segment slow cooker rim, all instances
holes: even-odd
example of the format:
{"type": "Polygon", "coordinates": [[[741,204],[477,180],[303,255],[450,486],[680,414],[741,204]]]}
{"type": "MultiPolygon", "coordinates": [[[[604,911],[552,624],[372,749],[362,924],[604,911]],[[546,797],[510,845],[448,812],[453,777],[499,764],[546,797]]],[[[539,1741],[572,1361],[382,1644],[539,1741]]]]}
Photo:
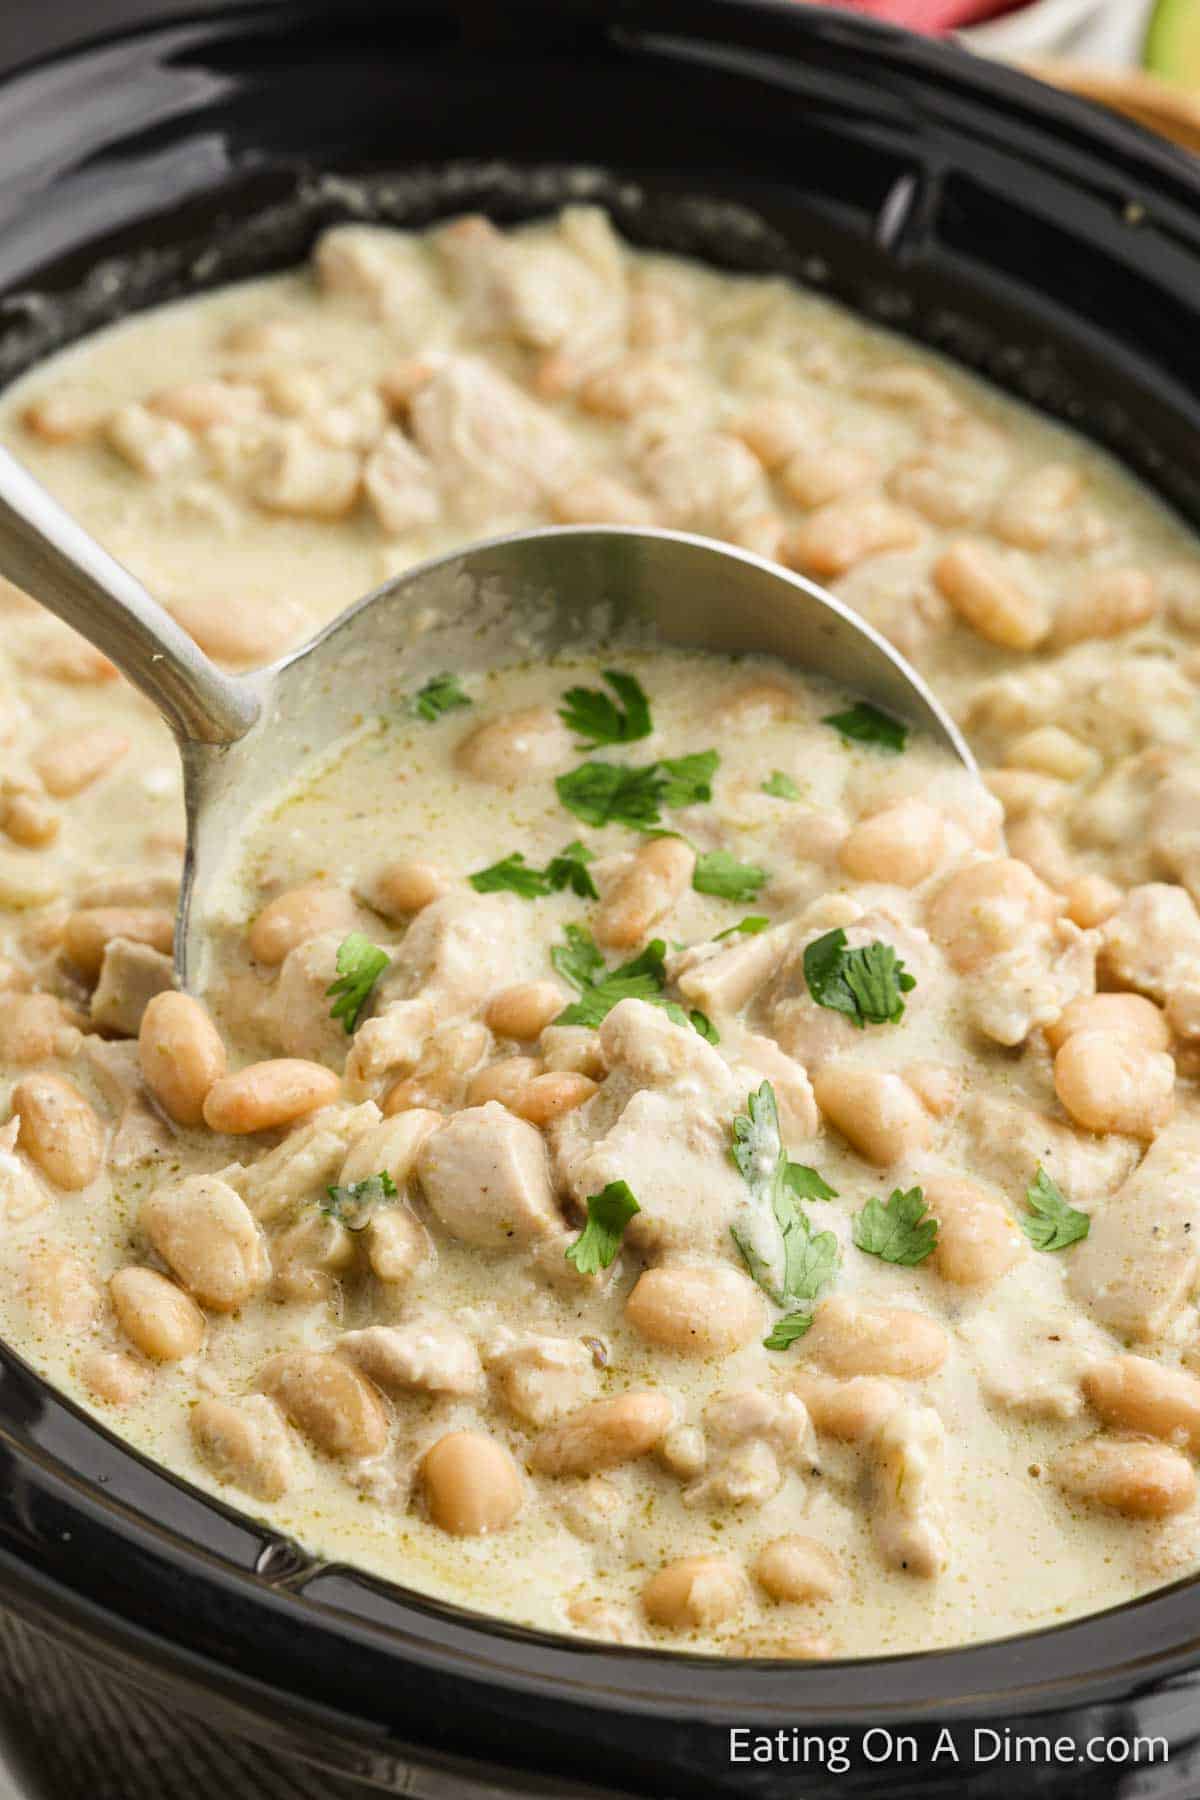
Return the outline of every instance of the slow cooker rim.
{"type": "MultiPolygon", "coordinates": [[[[955,39],[932,39],[867,15],[851,13],[826,0],[805,0],[803,13],[797,0],[706,0],[734,17],[756,13],[776,18],[815,37],[837,36],[872,53],[886,47],[906,68],[937,76],[953,69],[965,78],[964,84],[1046,119],[1053,127],[1072,120],[1092,142],[1126,154],[1191,189],[1190,199],[1200,201],[1200,173],[1195,156],[1110,107],[1043,81],[1020,66],[980,55],[955,39]]],[[[231,0],[218,14],[184,9],[159,20],[136,22],[88,33],[59,48],[21,60],[0,72],[0,89],[124,47],[166,40],[176,34],[200,41],[240,37],[256,30],[326,23],[335,11],[340,26],[360,22],[379,27],[378,0],[286,0],[286,9],[280,0],[231,0]]],[[[557,40],[587,29],[650,35],[640,0],[560,0],[560,6],[547,10],[540,0],[512,0],[504,10],[510,32],[532,19],[558,23],[557,40]]],[[[475,26],[492,16],[487,0],[448,0],[447,9],[475,26]]],[[[484,27],[487,38],[509,40],[493,27],[484,27]]],[[[389,27],[403,20],[399,9],[384,23],[389,27]]]]}
{"type": "MultiPolygon", "coordinates": [[[[1200,1661],[1200,1623],[1191,1622],[1192,1636],[1146,1656],[1133,1651],[1119,1662],[1092,1659],[1084,1648],[1082,1663],[1063,1672],[1054,1651],[1069,1640],[1108,1648],[1113,1623],[1175,1604],[1198,1588],[1200,1573],[1094,1613],[1005,1637],[928,1650],[797,1664],[794,1660],[707,1655],[643,1645],[617,1645],[529,1628],[396,1585],[349,1565],[299,1553],[304,1585],[294,1590],[288,1560],[291,1540],[147,1457],[68,1396],[57,1394],[22,1358],[0,1344],[0,1369],[46,1389],[42,1403],[69,1416],[159,1483],[244,1526],[263,1545],[264,1559],[283,1563],[281,1578],[257,1575],[106,1498],[103,1488],[44,1454],[34,1454],[18,1443],[0,1419],[0,1456],[16,1453],[25,1483],[24,1510],[39,1493],[65,1509],[63,1541],[94,1531],[115,1550],[148,1535],[165,1543],[164,1561],[187,1565],[189,1578],[217,1594],[250,1596],[286,1626],[295,1610],[333,1636],[392,1655],[397,1628],[446,1625],[472,1640],[463,1651],[423,1642],[404,1646],[404,1657],[448,1672],[486,1660],[488,1682],[543,1699],[579,1691],[591,1706],[708,1724],[733,1707],[750,1718],[762,1696],[750,1693],[750,1682],[767,1672],[811,1681],[832,1672],[933,1671],[932,1689],[895,1698],[838,1696],[839,1718],[862,1723],[880,1718],[900,1722],[916,1717],[936,1698],[940,1715],[1012,1714],[1051,1709],[1068,1693],[1073,1704],[1100,1702],[1135,1675],[1171,1675],[1200,1661]],[[684,1679],[699,1668],[718,1678],[722,1692],[711,1699],[680,1690],[665,1699],[639,1684],[625,1691],[615,1675],[665,1667],[684,1679]],[[397,1619],[386,1624],[307,1595],[312,1581],[331,1578],[382,1597],[397,1619]],[[567,1662],[577,1657],[604,1676],[598,1687],[561,1669],[534,1672],[494,1660],[500,1644],[520,1644],[567,1662]],[[1021,1660],[1020,1679],[997,1687],[936,1680],[936,1674],[1002,1661],[1011,1653],[1021,1660]],[[1046,1662],[1032,1661],[1045,1648],[1046,1662]]],[[[113,1614],[78,1586],[0,1542],[0,1571],[46,1615],[111,1640],[113,1614]]],[[[138,1617],[118,1619],[129,1650],[160,1653],[164,1639],[138,1617]]],[[[788,1695],[788,1720],[802,1724],[829,1718],[829,1695],[806,1702],[788,1695]]],[[[205,1652],[172,1637],[166,1648],[193,1671],[211,1666],[205,1652]]],[[[324,1717],[342,1716],[334,1706],[317,1702],[324,1717]]]]}
{"type": "MultiPolygon", "coordinates": [[[[645,1716],[710,1723],[735,1709],[740,1715],[760,1702],[750,1691],[774,1672],[786,1671],[790,1680],[820,1689],[823,1674],[918,1665],[936,1678],[1009,1647],[1032,1660],[1045,1643],[1062,1644],[1070,1633],[1102,1643],[1116,1618],[1160,1613],[1196,1582],[1192,1579],[1089,1617],[988,1644],[859,1661],[806,1665],[696,1657],[683,1653],[637,1647],[615,1649],[502,1624],[419,1597],[403,1603],[415,1629],[439,1616],[474,1634],[494,1654],[497,1642],[524,1643],[569,1661],[580,1656],[601,1678],[587,1693],[590,1706],[626,1711],[634,1704],[645,1716]],[[692,1712],[676,1693],[665,1699],[642,1688],[629,1696],[604,1680],[606,1662],[646,1675],[656,1667],[710,1673],[722,1692],[708,1702],[696,1696],[692,1712]]],[[[795,12],[785,0],[722,0],[731,12],[789,15],[800,39],[832,30],[878,55],[894,51],[909,66],[937,73],[951,57],[961,86],[1011,107],[1018,102],[1046,125],[1060,124],[1064,116],[1106,155],[1109,149],[1200,197],[1200,181],[1179,154],[1159,146],[1136,126],[1105,118],[1087,103],[1056,94],[1019,73],[976,62],[965,51],[932,47],[875,23],[821,8],[795,12]]],[[[861,1709],[864,1716],[905,1718],[926,1710],[934,1697],[942,1711],[981,1705],[998,1714],[1040,1702],[1048,1708],[1069,1688],[1071,1701],[1085,1703],[1136,1676],[1147,1679],[1195,1665],[1200,1642],[1191,1638],[1131,1661],[1099,1665],[1051,1678],[1026,1670],[1021,1684],[1001,1691],[947,1696],[942,1685],[888,1708],[876,1697],[861,1709]]],[[[218,17],[190,15],[94,36],[83,43],[21,65],[4,83],[75,63],[126,45],[152,46],[184,33],[195,44],[236,39],[242,32],[287,28],[297,21],[329,24],[332,8],[320,0],[307,0],[284,16],[280,8],[251,0],[218,17]]],[[[189,1579],[251,1596],[274,1613],[317,1604],[230,1567],[205,1574],[202,1556],[192,1545],[176,1544],[173,1556],[189,1579]]],[[[96,1609],[78,1586],[68,1587],[44,1561],[18,1559],[5,1547],[0,1559],[11,1580],[49,1613],[64,1619],[71,1608],[96,1609]]],[[[103,1614],[103,1633],[112,1640],[115,1623],[139,1654],[188,1658],[190,1672],[222,1673],[211,1652],[150,1631],[143,1623],[109,1610],[103,1614]]],[[[67,1468],[57,1474],[5,1427],[1,1435],[29,1492],[81,1486],[67,1468]]],[[[560,1695],[565,1678],[509,1667],[489,1672],[489,1680],[541,1696],[560,1695]]],[[[330,1636],[374,1644],[382,1628],[321,1609],[330,1636]]],[[[44,1386],[43,1404],[71,1410],[91,1430],[105,1435],[126,1456],[138,1456],[105,1426],[44,1386]]],[[[95,1526],[107,1509],[102,1490],[90,1486],[85,1495],[92,1513],[76,1499],[79,1520],[95,1526]]],[[[321,1710],[312,1696],[299,1700],[290,1688],[286,1695],[292,1706],[321,1710]]],[[[371,15],[366,3],[341,9],[342,19],[371,15]]],[[[632,7],[612,10],[632,29],[638,29],[632,7]]],[[[806,1707],[788,1699],[787,1717],[804,1719],[806,1707]]],[[[337,1712],[339,1723],[364,1723],[357,1714],[337,1712]]],[[[108,1537],[114,1550],[126,1543],[114,1527],[108,1537]]],[[[405,1658],[420,1663],[422,1648],[409,1646],[405,1658]]],[[[182,1487],[177,1477],[155,1470],[165,1480],[182,1487]]]]}

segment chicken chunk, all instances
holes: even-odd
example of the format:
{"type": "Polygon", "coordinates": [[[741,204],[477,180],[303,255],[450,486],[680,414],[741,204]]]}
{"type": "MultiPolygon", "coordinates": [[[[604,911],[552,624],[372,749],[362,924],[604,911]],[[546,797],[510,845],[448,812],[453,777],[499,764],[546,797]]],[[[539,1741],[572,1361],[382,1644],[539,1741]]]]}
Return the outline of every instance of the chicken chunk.
{"type": "Polygon", "coordinates": [[[469,1335],[447,1319],[434,1316],[410,1319],[396,1326],[374,1326],[342,1334],[337,1345],[338,1352],[349,1356],[369,1378],[386,1393],[403,1394],[417,1389],[431,1394],[476,1395],[483,1389],[483,1373],[478,1352],[469,1335]]]}
{"type": "Polygon", "coordinates": [[[615,1006],[598,1032],[609,1075],[591,1100],[563,1117],[552,1135],[557,1167],[565,1184],[580,1203],[637,1168],[640,1209],[625,1234],[632,1245],[656,1255],[676,1246],[698,1254],[728,1249],[728,1227],[744,1197],[744,1184],[728,1157],[730,1121],[746,1098],[720,1055],[691,1029],[673,1023],[662,1010],[634,999],[615,1006]]]}
{"type": "MultiPolygon", "coordinates": [[[[815,926],[805,914],[791,927],[787,950],[772,980],[766,986],[752,1015],[789,1055],[797,1059],[813,1076],[828,1061],[855,1049],[862,1036],[851,1020],[841,1013],[818,1004],[809,990],[803,958],[807,947],[830,928],[823,922],[815,926]]],[[[935,954],[927,933],[884,910],[862,911],[859,916],[843,925],[848,949],[862,949],[878,940],[890,944],[918,985],[907,1006],[932,1007],[941,985],[935,954]]]]}
{"type": "Polygon", "coordinates": [[[804,1402],[794,1393],[774,1394],[764,1389],[756,1388],[717,1397],[704,1409],[704,1431],[708,1454],[705,1472],[685,1489],[683,1499],[686,1506],[760,1505],[781,1487],[788,1467],[812,1472],[819,1466],[815,1433],[804,1402]]]}
{"type": "Polygon", "coordinates": [[[1168,1001],[1177,1009],[1183,995],[1200,997],[1200,913],[1185,888],[1171,884],[1155,883],[1131,889],[1118,912],[1106,922],[1103,934],[1102,964],[1116,985],[1143,993],[1161,1003],[1168,1001]]]}
{"type": "Polygon", "coordinates": [[[963,1105],[962,1117],[971,1141],[971,1166],[979,1175],[987,1175],[1003,1186],[1021,1191],[1033,1181],[1039,1164],[1044,1165],[1074,1206],[1087,1210],[1113,1192],[1133,1169],[1138,1157],[1138,1147],[1127,1138],[1114,1135],[1096,1138],[1011,1099],[985,1094],[972,1094],[963,1105]]]}
{"type": "Polygon", "coordinates": [[[352,1099],[362,1099],[373,1093],[385,1077],[406,1074],[418,1065],[434,1023],[434,1007],[428,999],[418,997],[390,1003],[377,1016],[368,1019],[356,1030],[344,1069],[344,1081],[347,1094],[352,1099]]]}
{"type": "Polygon", "coordinates": [[[300,944],[286,955],[268,1011],[272,1035],[286,1055],[336,1066],[345,1054],[346,1036],[342,1023],[332,1017],[328,993],[337,976],[337,956],[343,933],[327,931],[300,944]]]}
{"type": "Polygon", "coordinates": [[[722,432],[699,434],[691,431],[674,433],[652,447],[643,464],[642,475],[660,510],[664,523],[675,527],[724,536],[741,517],[767,509],[767,493],[760,462],[739,438],[722,432]]]}
{"type": "Polygon", "coordinates": [[[596,1366],[592,1352],[580,1338],[527,1334],[512,1342],[504,1341],[487,1359],[488,1371],[496,1380],[499,1394],[507,1408],[524,1424],[539,1427],[593,1398],[596,1390],[596,1366]]]}
{"type": "Polygon", "coordinates": [[[514,237],[498,232],[486,220],[467,218],[441,232],[437,243],[470,307],[471,317],[480,331],[508,335],[532,349],[557,353],[562,363],[583,374],[625,341],[627,306],[624,253],[605,214],[599,208],[579,206],[565,209],[553,234],[544,232],[514,237]]]}
{"type": "Polygon", "coordinates": [[[414,439],[436,473],[446,500],[465,519],[495,518],[506,510],[530,510],[562,488],[578,466],[578,452],[573,438],[552,414],[488,364],[470,358],[449,357],[413,397],[410,416],[414,439]]]}
{"type": "Polygon", "coordinates": [[[134,1038],[139,1031],[142,1015],[152,998],[174,986],[173,959],[147,945],[116,937],[106,944],[99,980],[91,999],[90,1010],[93,1023],[99,1030],[134,1038]]]}
{"type": "Polygon", "coordinates": [[[300,1125],[279,1145],[246,1169],[237,1166],[220,1172],[235,1187],[260,1223],[271,1223],[324,1191],[329,1184],[336,1182],[350,1146],[364,1132],[378,1126],[382,1115],[372,1102],[359,1106],[331,1105],[300,1125]]]}
{"type": "Polygon", "coordinates": [[[457,1113],[424,1143],[417,1159],[417,1175],[428,1203],[448,1231],[465,1242],[488,1248],[514,1247],[554,1231],[561,1223],[555,1204],[546,1150],[539,1131],[495,1101],[457,1113]]]}
{"type": "Polygon", "coordinates": [[[631,998],[616,1005],[600,1025],[598,1034],[604,1061],[611,1072],[618,1073],[638,1087],[664,1087],[686,1084],[691,1090],[724,1096],[732,1091],[732,1081],[723,1058],[699,1034],[674,1022],[662,1009],[631,998]]]}
{"type": "Polygon", "coordinates": [[[131,1041],[114,1042],[90,1034],[83,1039],[81,1055],[116,1120],[108,1160],[113,1171],[123,1171],[152,1157],[160,1156],[174,1147],[175,1137],[171,1125],[152,1103],[141,1073],[137,1043],[131,1041]]]}
{"type": "Polygon", "coordinates": [[[778,927],[752,936],[736,936],[720,944],[713,942],[681,952],[668,967],[683,996],[713,1017],[721,1020],[742,1010],[775,973],[788,952],[792,936],[787,927],[778,927]]]}
{"type": "Polygon", "coordinates": [[[1110,1337],[1065,1299],[1060,1273],[1052,1258],[1031,1259],[1019,1273],[962,1318],[957,1331],[971,1354],[984,1396],[1003,1411],[1021,1418],[1061,1421],[1077,1418],[1084,1406],[1079,1381],[1086,1367],[1112,1353],[1110,1337]]]}
{"type": "Polygon", "coordinates": [[[915,1405],[898,1407],[884,1420],[872,1443],[873,1481],[873,1521],[877,1546],[885,1565],[927,1578],[939,1575],[947,1560],[942,1498],[945,1432],[937,1413],[930,1407],[915,1405]]]}
{"type": "Polygon", "coordinates": [[[390,227],[347,223],[327,229],[318,240],[313,257],[318,283],[327,293],[345,297],[382,322],[411,332],[426,325],[435,295],[435,285],[419,241],[390,227]]]}
{"type": "Polygon", "coordinates": [[[1138,1168],[1093,1219],[1089,1235],[1074,1252],[1070,1274],[1070,1290],[1111,1331],[1128,1339],[1152,1341],[1162,1338],[1200,1282],[1200,1125],[1185,1117],[1159,1135],[1138,1168]]]}
{"type": "Polygon", "coordinates": [[[1063,919],[1040,931],[1020,946],[989,959],[977,972],[970,988],[969,1015],[979,1030],[994,1042],[1011,1048],[1022,1043],[1036,1027],[1052,1022],[1071,1001],[1095,991],[1095,960],[1100,937],[1093,931],[1084,931],[1063,919]]]}
{"type": "Polygon", "coordinates": [[[803,1066],[783,1051],[768,1037],[729,1025],[722,1027],[722,1045],[730,1060],[736,1062],[743,1085],[748,1091],[766,1080],[771,1083],[776,1098],[783,1137],[788,1144],[812,1136],[819,1130],[820,1119],[811,1081],[803,1066]]]}
{"type": "Polygon", "coordinates": [[[400,431],[388,429],[367,459],[363,473],[363,490],[380,525],[389,536],[399,536],[418,527],[432,524],[439,516],[441,505],[434,469],[426,456],[400,431]]]}
{"type": "Polygon", "coordinates": [[[511,893],[480,895],[470,892],[451,892],[435,900],[417,914],[393,957],[391,967],[382,985],[380,1012],[395,998],[422,994],[434,1000],[442,1017],[472,1009],[490,995],[527,975],[541,974],[541,961],[531,941],[531,926],[523,902],[511,893]]]}
{"type": "Polygon", "coordinates": [[[13,1117],[0,1131],[0,1221],[10,1225],[15,1225],[48,1207],[52,1197],[26,1158],[19,1154],[16,1148],[20,1121],[13,1117]]]}

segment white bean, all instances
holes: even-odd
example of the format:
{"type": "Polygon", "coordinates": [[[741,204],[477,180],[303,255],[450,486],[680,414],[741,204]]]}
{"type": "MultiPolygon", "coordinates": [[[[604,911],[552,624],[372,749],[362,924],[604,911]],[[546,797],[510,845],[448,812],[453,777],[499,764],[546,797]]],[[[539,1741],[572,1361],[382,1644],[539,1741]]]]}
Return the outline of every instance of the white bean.
{"type": "Polygon", "coordinates": [[[455,1536],[480,1536],[504,1529],[517,1517],[524,1500],[523,1483],[510,1453],[497,1440],[477,1431],[458,1431],[443,1436],[426,1453],[421,1464],[421,1476],[432,1521],[442,1529],[455,1536]]]}

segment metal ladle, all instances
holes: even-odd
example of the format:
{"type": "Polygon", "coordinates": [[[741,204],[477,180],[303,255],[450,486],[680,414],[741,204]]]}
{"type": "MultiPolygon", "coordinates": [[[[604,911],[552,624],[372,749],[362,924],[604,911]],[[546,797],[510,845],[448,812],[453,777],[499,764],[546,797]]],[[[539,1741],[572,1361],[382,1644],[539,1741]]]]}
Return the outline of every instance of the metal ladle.
{"type": "Polygon", "coordinates": [[[272,665],[235,677],[219,670],[129,572],[102,548],[11,455],[0,449],[0,571],[102,651],[155,705],[176,736],[183,764],[188,836],[175,939],[176,972],[182,985],[196,985],[205,902],[251,814],[284,789],[300,767],[370,713],[395,711],[399,697],[448,667],[461,674],[512,658],[514,646],[527,658],[552,655],[611,630],[650,628],[655,641],[725,653],[766,652],[863,697],[928,733],[975,773],[974,760],[956,727],[910,665],[860,617],[817,585],[759,557],[711,540],[672,531],[585,526],[535,529],[493,539],[416,566],[351,606],[302,647],[272,665]]]}

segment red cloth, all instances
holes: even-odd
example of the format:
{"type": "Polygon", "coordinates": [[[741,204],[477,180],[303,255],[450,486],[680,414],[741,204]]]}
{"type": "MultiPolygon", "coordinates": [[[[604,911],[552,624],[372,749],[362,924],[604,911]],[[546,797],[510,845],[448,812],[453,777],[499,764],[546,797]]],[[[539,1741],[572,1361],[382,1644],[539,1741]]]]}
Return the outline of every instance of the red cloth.
{"type": "Polygon", "coordinates": [[[917,31],[934,34],[942,33],[978,22],[1003,12],[1013,10],[1027,0],[823,0],[826,5],[830,3],[917,31]]]}

